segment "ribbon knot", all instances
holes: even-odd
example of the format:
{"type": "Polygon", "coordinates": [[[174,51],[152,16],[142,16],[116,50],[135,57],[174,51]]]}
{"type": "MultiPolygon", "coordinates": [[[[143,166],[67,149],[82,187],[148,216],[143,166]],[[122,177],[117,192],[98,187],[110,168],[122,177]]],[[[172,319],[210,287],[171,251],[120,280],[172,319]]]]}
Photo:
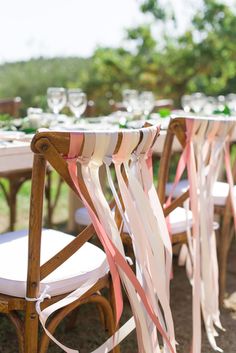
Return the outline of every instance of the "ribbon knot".
{"type": "Polygon", "coordinates": [[[51,299],[51,297],[47,292],[49,288],[49,285],[46,285],[45,288],[38,298],[32,298],[25,296],[25,299],[28,301],[42,303],[46,298],[51,299]]]}

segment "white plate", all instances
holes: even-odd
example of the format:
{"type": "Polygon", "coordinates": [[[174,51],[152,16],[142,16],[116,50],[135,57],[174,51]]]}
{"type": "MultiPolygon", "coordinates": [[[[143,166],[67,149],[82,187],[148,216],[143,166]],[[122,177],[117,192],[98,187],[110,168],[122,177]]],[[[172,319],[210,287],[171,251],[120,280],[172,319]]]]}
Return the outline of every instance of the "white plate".
{"type": "Polygon", "coordinates": [[[8,141],[19,140],[23,139],[26,135],[24,132],[16,131],[7,131],[3,130],[1,131],[0,129],[0,142],[1,140],[4,141],[8,141]]]}

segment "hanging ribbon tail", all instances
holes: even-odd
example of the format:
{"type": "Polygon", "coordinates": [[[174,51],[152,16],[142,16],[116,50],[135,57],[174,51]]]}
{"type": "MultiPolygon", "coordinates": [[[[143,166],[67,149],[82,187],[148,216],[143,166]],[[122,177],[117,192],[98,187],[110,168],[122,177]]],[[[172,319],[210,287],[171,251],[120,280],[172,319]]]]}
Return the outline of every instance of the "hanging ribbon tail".
{"type": "MultiPolygon", "coordinates": [[[[157,329],[161,334],[165,343],[165,353],[175,353],[175,340],[172,333],[170,338],[168,333],[166,332],[166,328],[162,319],[162,315],[158,308],[158,304],[153,295],[151,290],[148,294],[148,299],[145,290],[150,280],[148,270],[145,265],[143,269],[146,276],[142,285],[139,282],[128,264],[123,249],[122,243],[117,240],[119,236],[119,231],[114,221],[114,216],[108,206],[102,191],[99,179],[99,167],[105,157],[104,154],[106,148],[110,148],[110,143],[105,143],[108,136],[106,135],[97,134],[94,150],[94,155],[89,155],[91,148],[91,139],[86,140],[86,135],[83,148],[83,157],[81,160],[81,168],[83,180],[85,184],[93,204],[95,211],[90,206],[84,197],[80,189],[76,172],[76,164],[72,162],[68,162],[68,168],[73,182],[77,190],[78,194],[87,208],[95,229],[101,241],[107,255],[113,281],[115,281],[116,303],[118,314],[121,313],[121,301],[119,298],[120,284],[120,277],[129,297],[131,306],[134,310],[134,318],[136,326],[140,353],[151,353],[159,351],[157,337],[156,335],[151,335],[151,340],[148,332],[147,325],[150,320],[154,323],[157,329]],[[161,318],[161,323],[158,318],[159,314],[161,318]],[[144,312],[142,308],[146,308],[144,312]]],[[[119,167],[124,157],[128,160],[132,157],[127,150],[131,153],[140,140],[139,131],[129,135],[124,133],[121,145],[117,155],[117,161],[113,160],[115,166],[118,183],[123,179],[119,167]]],[[[130,223],[130,219],[124,218],[124,222],[128,223],[128,230],[130,223]]],[[[136,197],[132,201],[131,209],[135,210],[133,205],[136,201],[136,197]]],[[[127,187],[122,183],[123,191],[127,187]]],[[[130,208],[128,208],[122,214],[126,214],[130,208]]],[[[127,188],[127,196],[130,192],[127,188]]],[[[71,135],[71,142],[73,139],[73,135],[71,135]]],[[[116,339],[113,337],[113,344],[116,339]]],[[[155,138],[156,130],[153,136],[155,138]]],[[[117,194],[115,198],[117,201],[117,194]]]]}

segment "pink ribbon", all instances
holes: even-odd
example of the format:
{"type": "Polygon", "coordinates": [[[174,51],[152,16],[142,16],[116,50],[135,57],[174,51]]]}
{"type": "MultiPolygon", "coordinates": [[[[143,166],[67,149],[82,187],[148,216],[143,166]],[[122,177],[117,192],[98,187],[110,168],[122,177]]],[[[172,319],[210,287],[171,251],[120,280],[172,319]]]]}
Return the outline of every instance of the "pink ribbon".
{"type": "MultiPolygon", "coordinates": [[[[111,241],[107,235],[100,222],[97,216],[87,201],[80,189],[77,176],[77,167],[75,159],[69,159],[74,156],[73,154],[76,149],[75,144],[78,146],[78,139],[81,139],[80,145],[82,145],[83,138],[82,134],[70,133],[70,150],[68,156],[68,169],[72,180],[77,191],[78,195],[82,200],[88,211],[92,221],[97,234],[102,244],[107,255],[109,265],[113,282],[115,293],[116,308],[117,318],[117,326],[122,312],[123,305],[120,280],[119,275],[118,268],[122,269],[133,285],[142,301],[150,317],[163,337],[166,343],[169,348],[171,353],[176,353],[172,346],[168,338],[152,308],[146,297],[144,290],[137,279],[135,275],[127,263],[124,258],[116,247],[111,241]]],[[[121,158],[122,154],[125,153],[125,149],[120,151],[121,153],[118,158],[121,158]]]]}

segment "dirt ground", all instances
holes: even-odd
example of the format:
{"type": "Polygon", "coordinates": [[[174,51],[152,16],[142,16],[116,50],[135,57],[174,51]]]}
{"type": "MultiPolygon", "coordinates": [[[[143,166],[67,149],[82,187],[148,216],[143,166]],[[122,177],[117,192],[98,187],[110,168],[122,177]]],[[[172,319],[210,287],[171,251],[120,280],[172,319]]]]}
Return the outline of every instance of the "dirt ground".
{"type": "MultiPolygon", "coordinates": [[[[172,309],[175,323],[176,333],[176,338],[179,344],[178,349],[178,353],[189,353],[191,340],[191,289],[185,274],[185,269],[174,265],[174,278],[171,284],[172,309]]],[[[56,336],[65,344],[74,349],[79,349],[80,353],[86,353],[90,352],[103,342],[106,336],[100,324],[96,307],[91,304],[82,306],[79,310],[77,327],[72,331],[66,332],[64,323],[59,327],[56,336]]],[[[222,323],[227,331],[221,333],[217,340],[218,345],[223,349],[225,353],[236,353],[236,296],[233,303],[228,300],[227,305],[234,306],[235,310],[223,308],[221,317],[222,323]]],[[[0,353],[13,353],[17,352],[17,343],[14,331],[5,317],[1,316],[0,321],[0,353]]],[[[227,293],[229,295],[236,291],[236,241],[234,241],[229,258],[227,285],[227,293]]],[[[135,331],[121,344],[121,353],[137,353],[137,349],[135,331]]],[[[203,332],[202,353],[209,353],[213,352],[207,341],[205,334],[203,332]]],[[[125,306],[123,322],[131,315],[127,301],[125,301],[125,306]]],[[[49,353],[56,353],[63,352],[53,344],[50,346],[49,353]]]]}

